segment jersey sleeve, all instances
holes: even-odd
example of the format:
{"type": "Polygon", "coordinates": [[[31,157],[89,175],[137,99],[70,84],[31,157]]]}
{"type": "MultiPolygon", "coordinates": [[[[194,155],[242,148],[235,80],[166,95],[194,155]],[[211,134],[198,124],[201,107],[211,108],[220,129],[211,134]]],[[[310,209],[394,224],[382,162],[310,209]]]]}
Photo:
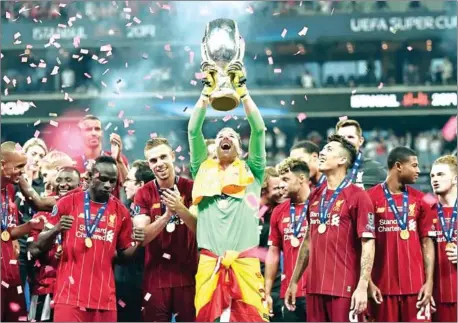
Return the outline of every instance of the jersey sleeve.
{"type": "Polygon", "coordinates": [[[51,213],[51,217],[54,218],[55,221],[59,221],[62,215],[71,215],[72,207],[74,204],[74,194],[72,194],[57,201],[53,208],[51,213]]]}
{"type": "Polygon", "coordinates": [[[133,245],[132,234],[132,227],[133,227],[131,218],[128,211],[124,206],[120,205],[118,207],[119,212],[122,216],[122,222],[120,230],[117,241],[117,249],[119,250],[123,250],[133,245]]]}
{"type": "Polygon", "coordinates": [[[144,187],[139,189],[135,195],[134,202],[135,206],[134,207],[135,215],[144,214],[149,216],[150,214],[150,210],[151,206],[148,197],[147,187],[144,187]]]}
{"type": "Polygon", "coordinates": [[[418,229],[418,233],[420,238],[427,237],[436,238],[436,225],[434,224],[435,214],[435,210],[434,206],[429,204],[422,199],[421,198],[420,205],[420,209],[418,223],[417,222],[418,229]]]}
{"type": "Polygon", "coordinates": [[[356,222],[357,233],[360,238],[375,238],[375,222],[374,209],[372,201],[368,194],[364,191],[354,193],[355,202],[351,211],[352,212],[351,216],[356,222]]]}
{"type": "Polygon", "coordinates": [[[279,227],[279,219],[280,213],[278,212],[278,208],[275,208],[272,213],[270,224],[270,229],[268,241],[268,245],[271,246],[275,246],[280,248],[281,250],[282,246],[282,236],[281,231],[279,227]]]}

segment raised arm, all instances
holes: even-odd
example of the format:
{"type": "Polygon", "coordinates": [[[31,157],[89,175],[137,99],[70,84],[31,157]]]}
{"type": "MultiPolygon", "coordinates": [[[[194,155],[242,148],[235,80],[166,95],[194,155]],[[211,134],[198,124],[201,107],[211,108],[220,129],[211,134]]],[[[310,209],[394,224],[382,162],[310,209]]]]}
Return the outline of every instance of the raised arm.
{"type": "Polygon", "coordinates": [[[193,177],[195,177],[200,166],[207,158],[207,150],[202,130],[203,124],[205,119],[206,111],[209,102],[207,96],[201,95],[194,108],[189,121],[188,126],[188,139],[190,150],[190,169],[193,177]]]}
{"type": "Polygon", "coordinates": [[[21,177],[19,181],[18,185],[26,201],[27,201],[31,204],[35,211],[51,212],[53,208],[56,203],[56,197],[40,197],[38,193],[31,186],[24,177],[21,177]]]}

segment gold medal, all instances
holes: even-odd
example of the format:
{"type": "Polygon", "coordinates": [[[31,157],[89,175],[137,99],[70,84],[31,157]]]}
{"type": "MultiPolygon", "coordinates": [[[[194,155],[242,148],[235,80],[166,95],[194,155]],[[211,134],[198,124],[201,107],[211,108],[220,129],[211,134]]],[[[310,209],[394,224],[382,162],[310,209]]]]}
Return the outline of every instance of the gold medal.
{"type": "Polygon", "coordinates": [[[326,228],[326,224],[322,223],[318,226],[318,233],[323,234],[325,231],[326,233],[327,226],[326,228]]]}
{"type": "Polygon", "coordinates": [[[292,247],[297,248],[300,244],[300,242],[298,238],[294,236],[291,236],[290,243],[292,247]]]}
{"type": "Polygon", "coordinates": [[[4,230],[1,234],[1,239],[5,242],[9,241],[10,237],[10,233],[6,230],[4,230]]]}
{"type": "Polygon", "coordinates": [[[406,240],[408,240],[410,236],[410,234],[408,230],[401,230],[400,235],[401,239],[406,240]]]}
{"type": "Polygon", "coordinates": [[[93,242],[92,244],[92,240],[88,237],[86,237],[85,240],[85,246],[88,248],[92,248],[93,242]]]}
{"type": "Polygon", "coordinates": [[[452,242],[450,242],[446,244],[446,249],[454,249],[456,248],[456,244],[452,242]]]}

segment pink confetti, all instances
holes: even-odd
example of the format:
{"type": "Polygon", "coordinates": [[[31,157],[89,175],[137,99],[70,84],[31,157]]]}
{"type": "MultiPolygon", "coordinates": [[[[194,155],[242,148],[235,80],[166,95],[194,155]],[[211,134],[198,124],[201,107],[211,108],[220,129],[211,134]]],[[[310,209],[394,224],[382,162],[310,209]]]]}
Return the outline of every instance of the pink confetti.
{"type": "Polygon", "coordinates": [[[40,124],[41,122],[41,120],[37,120],[34,124],[34,126],[36,126],[40,124]]]}
{"type": "Polygon", "coordinates": [[[178,153],[180,153],[182,151],[182,147],[180,146],[178,146],[175,151],[178,153]]]}
{"type": "Polygon", "coordinates": [[[18,295],[22,294],[23,293],[22,286],[23,285],[18,285],[17,287],[17,291],[18,295]]]}
{"type": "Polygon", "coordinates": [[[339,121],[347,120],[348,118],[348,116],[341,116],[340,118],[339,116],[339,121]]]}
{"type": "Polygon", "coordinates": [[[410,46],[407,47],[408,51],[412,51],[414,49],[410,46]]]}
{"type": "Polygon", "coordinates": [[[124,127],[127,128],[128,128],[130,124],[128,119],[124,119],[123,121],[124,123],[124,127]]]}
{"type": "Polygon", "coordinates": [[[123,118],[124,114],[124,110],[121,110],[118,115],[118,118],[121,119],[123,118]]]}
{"type": "Polygon", "coordinates": [[[230,120],[231,118],[232,120],[232,115],[226,115],[223,119],[222,118],[223,122],[226,122],[230,120]]]}
{"type": "Polygon", "coordinates": [[[9,284],[5,282],[2,280],[1,283],[1,285],[5,287],[5,288],[9,288],[9,284]]]}
{"type": "Polygon", "coordinates": [[[298,32],[298,35],[303,36],[305,36],[307,34],[308,28],[304,26],[302,30],[298,32]]]}
{"type": "Polygon", "coordinates": [[[191,85],[195,86],[197,84],[196,80],[191,80],[190,83],[191,85]]]}
{"type": "Polygon", "coordinates": [[[16,265],[17,263],[17,259],[10,259],[9,264],[12,265],[16,265]]]}
{"type": "Polygon", "coordinates": [[[54,271],[54,268],[51,266],[47,265],[46,267],[45,265],[45,271],[46,273],[54,271]]]}
{"type": "Polygon", "coordinates": [[[135,132],[135,130],[128,130],[128,135],[133,135],[135,132]]]}
{"type": "Polygon", "coordinates": [[[37,138],[39,137],[40,133],[40,131],[36,130],[34,134],[34,137],[37,138]]]}
{"type": "Polygon", "coordinates": [[[162,257],[169,260],[171,259],[171,255],[166,253],[164,253],[162,257]]]}
{"type": "Polygon", "coordinates": [[[186,159],[185,158],[184,156],[179,156],[178,159],[182,161],[186,159]]]}
{"type": "Polygon", "coordinates": [[[105,45],[101,46],[100,51],[104,52],[108,52],[112,51],[112,47],[109,43],[108,45],[105,45]]]}
{"type": "Polygon", "coordinates": [[[146,293],[145,297],[144,298],[145,301],[149,301],[150,297],[151,299],[151,294],[150,293],[146,293]]]}
{"type": "Polygon", "coordinates": [[[454,139],[457,135],[457,118],[456,116],[452,116],[447,122],[442,129],[442,133],[445,140],[449,142],[454,140],[454,139]]]}
{"type": "Polygon", "coordinates": [[[254,12],[253,8],[250,6],[249,5],[246,9],[246,12],[250,14],[253,14],[254,12]]]}
{"type": "Polygon", "coordinates": [[[14,302],[10,302],[9,305],[10,310],[15,313],[18,312],[21,308],[19,304],[14,302]]]}
{"type": "Polygon", "coordinates": [[[426,194],[425,194],[423,198],[423,201],[428,204],[431,205],[435,204],[437,201],[437,200],[436,196],[430,193],[426,194]]]}
{"type": "Polygon", "coordinates": [[[23,322],[27,322],[27,318],[28,320],[27,316],[20,316],[18,319],[18,321],[23,322]]]}
{"type": "Polygon", "coordinates": [[[299,113],[297,116],[297,118],[300,123],[307,118],[307,115],[304,113],[299,113]]]}
{"type": "Polygon", "coordinates": [[[19,38],[21,35],[21,34],[22,33],[18,32],[14,34],[14,38],[15,40],[19,38]]]}
{"type": "Polygon", "coordinates": [[[378,84],[378,89],[382,89],[384,85],[383,82],[380,82],[379,86],[378,84]]]}
{"type": "Polygon", "coordinates": [[[285,37],[287,33],[287,29],[283,29],[282,34],[281,32],[281,37],[284,38],[285,37]]]}
{"type": "Polygon", "coordinates": [[[281,73],[282,73],[282,69],[280,68],[276,68],[275,70],[274,68],[274,73],[278,74],[281,73]]]}
{"type": "Polygon", "coordinates": [[[195,54],[193,51],[190,51],[189,54],[189,62],[192,64],[194,64],[194,60],[195,54]]]}
{"type": "Polygon", "coordinates": [[[86,73],[84,73],[84,77],[85,76],[90,79],[92,78],[90,74],[86,73]]]}
{"type": "Polygon", "coordinates": [[[8,84],[10,83],[10,79],[5,75],[3,78],[3,79],[7,85],[8,84]]]}
{"type": "Polygon", "coordinates": [[[268,61],[269,65],[273,65],[273,59],[270,55],[268,58],[268,61]]]}
{"type": "Polygon", "coordinates": [[[158,137],[158,134],[156,133],[151,133],[150,135],[150,139],[151,137],[153,139],[158,137]]]}
{"type": "Polygon", "coordinates": [[[259,208],[259,201],[254,194],[247,194],[246,199],[246,200],[250,207],[255,208],[259,208]]]}
{"type": "Polygon", "coordinates": [[[76,48],[78,48],[80,44],[80,38],[81,37],[77,36],[73,38],[73,46],[76,48]]]}
{"type": "Polygon", "coordinates": [[[199,72],[200,73],[195,73],[195,78],[198,80],[200,80],[204,78],[205,77],[205,73],[199,72]]]}
{"type": "Polygon", "coordinates": [[[170,52],[171,51],[171,47],[170,44],[166,44],[164,47],[164,50],[170,52]]]}
{"type": "Polygon", "coordinates": [[[58,122],[53,120],[50,120],[50,124],[55,127],[58,127],[58,122]]]}
{"type": "Polygon", "coordinates": [[[123,309],[126,305],[126,303],[121,299],[119,299],[118,303],[123,309]]]}
{"type": "Polygon", "coordinates": [[[6,19],[10,19],[11,17],[10,13],[7,11],[6,12],[6,16],[5,14],[6,18],[6,19]]]}
{"type": "Polygon", "coordinates": [[[16,151],[22,151],[22,146],[18,143],[16,143],[15,147],[16,151]]]}

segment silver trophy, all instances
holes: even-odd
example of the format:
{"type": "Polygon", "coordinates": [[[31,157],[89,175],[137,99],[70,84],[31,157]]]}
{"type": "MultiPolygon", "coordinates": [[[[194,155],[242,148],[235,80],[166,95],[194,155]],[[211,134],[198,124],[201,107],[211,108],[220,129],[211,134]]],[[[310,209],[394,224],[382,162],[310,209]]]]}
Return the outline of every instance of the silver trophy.
{"type": "Polygon", "coordinates": [[[228,111],[237,107],[240,103],[240,98],[234,89],[230,77],[227,73],[227,67],[232,63],[236,61],[242,61],[244,56],[245,48],[245,44],[240,36],[237,24],[233,19],[216,19],[207,24],[204,37],[201,46],[201,50],[202,60],[215,66],[217,71],[215,77],[216,83],[216,89],[210,94],[210,104],[215,110],[224,111],[228,111]]]}

